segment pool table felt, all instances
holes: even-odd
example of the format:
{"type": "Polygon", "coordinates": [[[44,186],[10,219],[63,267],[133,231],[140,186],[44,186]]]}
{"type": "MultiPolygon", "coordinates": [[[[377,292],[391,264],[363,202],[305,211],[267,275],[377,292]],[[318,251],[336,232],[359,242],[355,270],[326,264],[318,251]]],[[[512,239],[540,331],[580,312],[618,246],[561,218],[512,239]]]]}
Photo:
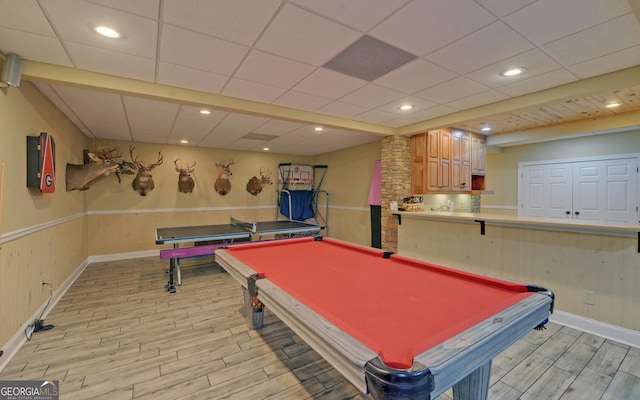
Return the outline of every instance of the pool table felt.
{"type": "Polygon", "coordinates": [[[498,313],[530,295],[525,285],[469,273],[393,255],[389,258],[383,258],[383,251],[333,241],[328,238],[317,242],[311,238],[258,243],[228,248],[233,256],[298,300],[377,353],[385,364],[393,368],[410,368],[414,356],[431,348],[498,313]]]}

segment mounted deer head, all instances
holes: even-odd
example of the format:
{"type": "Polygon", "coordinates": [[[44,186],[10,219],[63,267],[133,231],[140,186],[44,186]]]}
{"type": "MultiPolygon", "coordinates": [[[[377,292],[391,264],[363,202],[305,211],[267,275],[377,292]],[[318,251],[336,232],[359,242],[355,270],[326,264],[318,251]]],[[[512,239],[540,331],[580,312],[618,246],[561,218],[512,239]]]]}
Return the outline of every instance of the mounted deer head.
{"type": "Polygon", "coordinates": [[[268,170],[263,172],[261,167],[260,172],[261,179],[254,176],[249,180],[246,186],[246,190],[251,194],[255,196],[262,191],[263,187],[268,184],[273,184],[270,180],[271,176],[271,172],[268,170]]]}
{"type": "Polygon", "coordinates": [[[158,151],[158,158],[156,163],[145,166],[142,161],[138,161],[136,156],[135,158],[133,154],[134,147],[130,146],[129,150],[132,161],[130,165],[134,166],[137,171],[137,173],[132,183],[133,189],[138,192],[141,196],[145,196],[154,189],[155,185],[150,171],[157,166],[162,164],[163,160],[163,155],[158,151]]]}
{"type": "Polygon", "coordinates": [[[215,191],[219,194],[224,196],[230,192],[231,186],[229,179],[232,173],[229,167],[234,163],[231,159],[227,164],[222,162],[214,164],[219,169],[218,176],[214,184],[215,191]]]}
{"type": "Polygon", "coordinates": [[[193,173],[196,162],[194,161],[193,165],[189,166],[188,163],[186,168],[183,167],[182,164],[178,165],[178,158],[174,162],[176,167],[176,171],[179,172],[178,188],[180,193],[191,193],[193,190],[195,184],[193,179],[190,174],[193,173]]]}
{"type": "MultiPolygon", "coordinates": [[[[114,172],[118,180],[118,183],[121,183],[121,179],[120,174],[133,174],[132,170],[126,166],[127,162],[118,162],[114,160],[121,158],[123,154],[117,151],[120,148],[116,147],[110,146],[108,142],[105,144],[101,143],[97,146],[92,149],[92,153],[99,158],[106,161],[108,160],[114,162],[118,164],[118,168],[114,172]]],[[[89,162],[85,158],[85,163],[89,162]]]]}
{"type": "Polygon", "coordinates": [[[66,163],[66,191],[79,190],[86,190],[97,181],[101,178],[108,175],[112,172],[114,172],[119,168],[119,164],[113,160],[100,158],[92,153],[88,153],[87,155],[91,162],[81,165],[66,163]]]}

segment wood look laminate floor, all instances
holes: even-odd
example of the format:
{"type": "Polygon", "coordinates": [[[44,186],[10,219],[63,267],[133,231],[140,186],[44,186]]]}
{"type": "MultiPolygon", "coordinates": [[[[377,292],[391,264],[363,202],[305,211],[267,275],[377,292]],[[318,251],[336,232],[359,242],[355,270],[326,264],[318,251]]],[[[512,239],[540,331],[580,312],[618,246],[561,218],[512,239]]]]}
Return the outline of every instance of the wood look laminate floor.
{"type": "MultiPolygon", "coordinates": [[[[360,397],[358,391],[295,334],[274,316],[266,312],[264,328],[258,331],[249,330],[241,313],[242,293],[240,286],[226,273],[216,266],[206,265],[183,267],[183,284],[174,295],[164,292],[166,264],[157,258],[140,259],[91,264],[82,274],[46,317],[45,323],[56,325],[52,330],[35,333],[0,374],[0,380],[60,380],[60,399],[348,399],[360,397]]],[[[494,359],[489,399],[574,399],[585,400],[640,399],[640,350],[570,328],[549,324],[548,330],[531,332],[494,359]]],[[[447,391],[438,400],[452,399],[452,392],[447,391]]]]}

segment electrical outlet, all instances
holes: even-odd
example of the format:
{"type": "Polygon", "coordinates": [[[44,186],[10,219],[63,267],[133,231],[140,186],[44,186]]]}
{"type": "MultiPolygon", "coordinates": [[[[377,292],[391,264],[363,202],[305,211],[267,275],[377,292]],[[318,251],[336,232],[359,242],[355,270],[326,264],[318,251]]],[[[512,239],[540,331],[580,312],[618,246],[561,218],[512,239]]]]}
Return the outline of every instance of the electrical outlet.
{"type": "Polygon", "coordinates": [[[585,290],[583,292],[583,302],[586,304],[595,305],[595,291],[585,290]]]}

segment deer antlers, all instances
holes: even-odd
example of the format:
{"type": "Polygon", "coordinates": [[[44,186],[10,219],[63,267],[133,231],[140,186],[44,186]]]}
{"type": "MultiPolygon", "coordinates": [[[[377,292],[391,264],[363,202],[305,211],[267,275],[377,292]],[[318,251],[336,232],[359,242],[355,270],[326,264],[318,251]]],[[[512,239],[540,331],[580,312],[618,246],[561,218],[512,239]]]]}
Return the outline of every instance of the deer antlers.
{"type": "Polygon", "coordinates": [[[132,145],[130,145],[129,149],[130,157],[131,155],[132,162],[139,170],[142,169],[149,171],[155,167],[161,165],[163,162],[163,156],[161,152],[158,152],[158,158],[156,163],[152,164],[149,165],[145,167],[143,164],[143,161],[138,161],[136,155],[134,158],[133,151],[136,148],[132,145]]]}

